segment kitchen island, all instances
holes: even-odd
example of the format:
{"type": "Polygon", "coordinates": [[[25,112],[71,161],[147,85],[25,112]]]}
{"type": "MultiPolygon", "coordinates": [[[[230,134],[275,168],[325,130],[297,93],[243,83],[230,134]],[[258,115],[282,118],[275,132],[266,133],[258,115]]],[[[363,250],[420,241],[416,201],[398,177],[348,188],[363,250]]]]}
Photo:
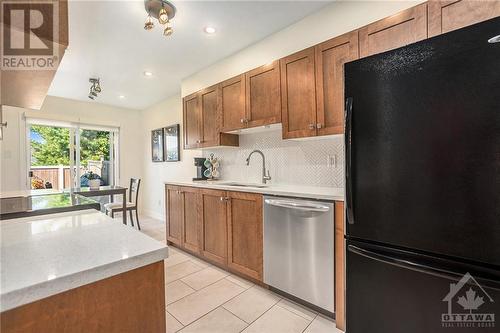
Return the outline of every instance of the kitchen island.
{"type": "Polygon", "coordinates": [[[164,260],[168,255],[168,248],[163,244],[94,210],[81,211],[7,220],[0,223],[1,243],[0,266],[1,283],[0,294],[1,326],[2,333],[13,332],[56,332],[61,331],[84,332],[165,332],[164,260]]]}

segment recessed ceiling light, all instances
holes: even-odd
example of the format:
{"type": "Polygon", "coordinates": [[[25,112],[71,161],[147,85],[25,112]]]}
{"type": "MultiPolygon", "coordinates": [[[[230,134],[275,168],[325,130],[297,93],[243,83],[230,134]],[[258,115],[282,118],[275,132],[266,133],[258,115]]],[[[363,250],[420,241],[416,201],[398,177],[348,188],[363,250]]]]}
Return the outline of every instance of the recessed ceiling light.
{"type": "Polygon", "coordinates": [[[153,76],[153,73],[149,71],[144,71],[144,76],[149,77],[153,76]]]}
{"type": "Polygon", "coordinates": [[[208,26],[204,28],[204,32],[210,35],[213,34],[215,34],[216,30],[214,27],[208,26]]]}
{"type": "Polygon", "coordinates": [[[120,99],[124,99],[126,97],[124,95],[120,95],[118,96],[120,99]]]}

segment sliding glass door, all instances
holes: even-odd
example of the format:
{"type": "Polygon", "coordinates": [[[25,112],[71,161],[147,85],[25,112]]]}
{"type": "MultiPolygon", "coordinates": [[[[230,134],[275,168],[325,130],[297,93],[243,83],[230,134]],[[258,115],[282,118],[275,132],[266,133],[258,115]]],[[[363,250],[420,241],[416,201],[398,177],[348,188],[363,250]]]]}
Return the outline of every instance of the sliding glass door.
{"type": "Polygon", "coordinates": [[[95,178],[99,179],[102,185],[113,185],[118,182],[118,166],[115,159],[118,143],[118,129],[86,125],[63,124],[51,125],[46,121],[33,121],[28,123],[29,151],[29,169],[28,176],[31,189],[56,189],[60,190],[72,187],[87,187],[89,179],[95,178]]]}

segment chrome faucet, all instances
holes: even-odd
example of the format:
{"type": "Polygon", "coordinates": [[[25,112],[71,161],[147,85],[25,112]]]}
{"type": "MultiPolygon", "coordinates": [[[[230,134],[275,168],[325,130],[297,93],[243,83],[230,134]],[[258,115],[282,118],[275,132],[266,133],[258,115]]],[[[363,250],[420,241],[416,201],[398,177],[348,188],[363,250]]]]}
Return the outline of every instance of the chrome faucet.
{"type": "Polygon", "coordinates": [[[258,150],[253,150],[249,155],[246,160],[246,164],[247,166],[249,165],[251,156],[255,153],[257,153],[261,155],[262,157],[262,183],[265,184],[266,184],[267,181],[271,180],[271,177],[269,173],[269,170],[267,170],[267,175],[266,172],[265,161],[265,157],[262,151],[258,150]]]}

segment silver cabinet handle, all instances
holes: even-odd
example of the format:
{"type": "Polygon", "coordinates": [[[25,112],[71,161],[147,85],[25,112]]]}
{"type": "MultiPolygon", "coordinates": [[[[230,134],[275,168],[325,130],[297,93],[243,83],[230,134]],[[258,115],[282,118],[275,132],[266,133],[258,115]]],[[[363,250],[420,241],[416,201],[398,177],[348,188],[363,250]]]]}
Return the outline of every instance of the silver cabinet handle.
{"type": "Polygon", "coordinates": [[[330,210],[330,209],[327,205],[317,204],[302,203],[297,201],[288,200],[270,199],[265,199],[265,203],[269,205],[285,208],[298,210],[305,211],[326,212],[330,210]]]}
{"type": "Polygon", "coordinates": [[[309,129],[315,129],[315,124],[311,123],[310,125],[309,123],[309,129]]]}
{"type": "Polygon", "coordinates": [[[241,118],[240,121],[242,124],[245,123],[245,119],[243,118],[241,118]]]}
{"type": "Polygon", "coordinates": [[[316,128],[318,129],[320,129],[324,126],[320,123],[317,123],[316,128]]]}

